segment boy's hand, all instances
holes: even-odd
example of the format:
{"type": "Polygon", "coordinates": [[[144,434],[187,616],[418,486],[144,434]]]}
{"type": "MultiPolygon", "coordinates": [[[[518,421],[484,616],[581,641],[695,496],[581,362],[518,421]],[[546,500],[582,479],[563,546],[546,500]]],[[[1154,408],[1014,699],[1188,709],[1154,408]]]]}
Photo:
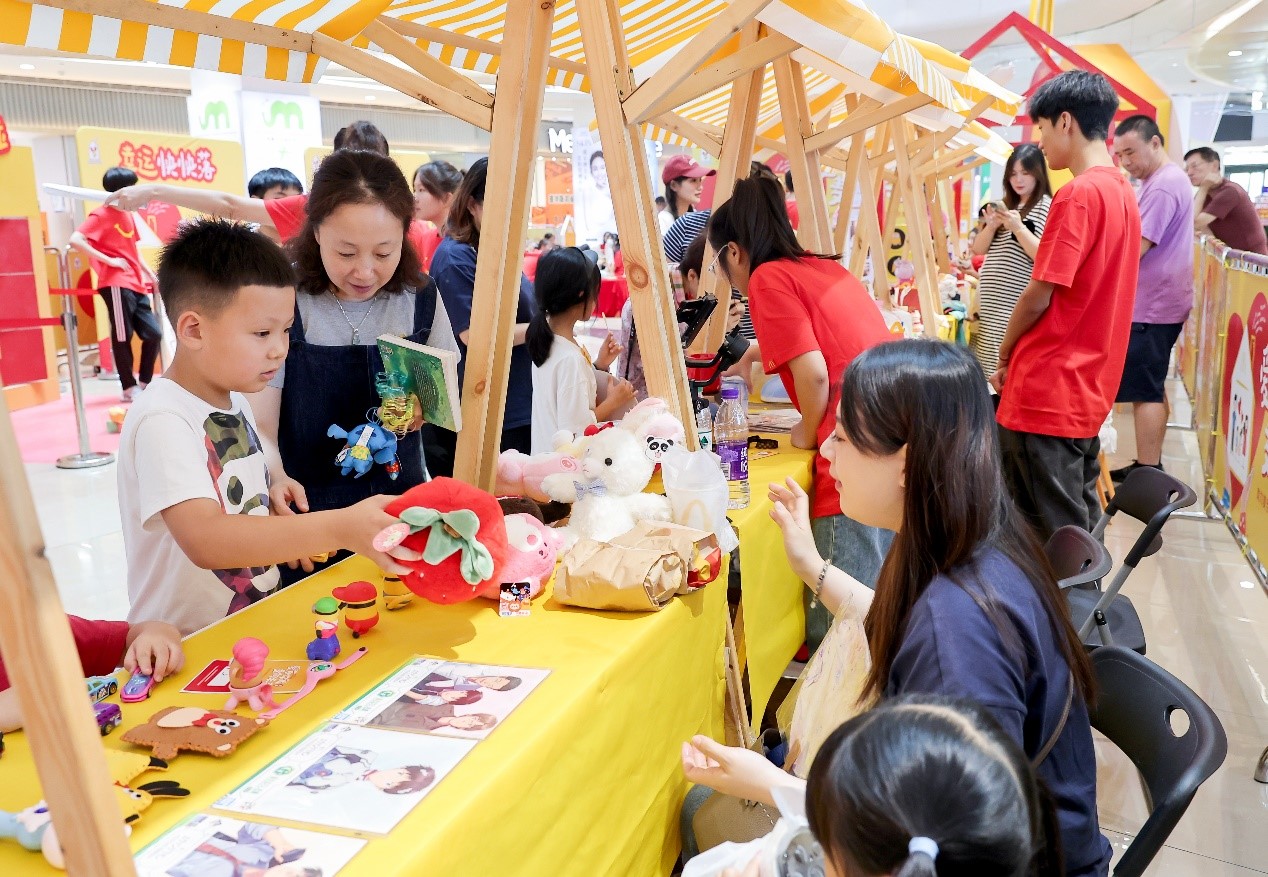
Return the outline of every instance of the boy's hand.
{"type": "Polygon", "coordinates": [[[148,186],[140,185],[126,187],[110,194],[104,203],[108,206],[127,211],[137,210],[153,199],[148,186]]]}
{"type": "Polygon", "coordinates": [[[345,548],[373,560],[384,572],[400,576],[412,571],[397,560],[416,561],[421,559],[422,554],[400,545],[384,554],[373,547],[373,542],[378,533],[388,526],[397,523],[398,519],[384,511],[386,506],[398,498],[394,496],[376,495],[338,512],[342,517],[341,527],[345,537],[343,544],[345,548]]]}
{"type": "Polygon", "coordinates": [[[306,496],[306,491],[299,482],[284,474],[274,477],[270,489],[270,513],[276,515],[292,515],[296,513],[291,507],[292,503],[299,512],[304,513],[309,512],[309,505],[306,496]]]}
{"type": "Polygon", "coordinates": [[[595,367],[602,371],[606,371],[619,355],[623,348],[616,340],[613,334],[609,332],[604,341],[600,347],[598,355],[594,363],[595,367]]]}
{"type": "Polygon", "coordinates": [[[171,625],[160,621],[149,621],[131,625],[127,639],[127,649],[124,660],[124,667],[129,673],[137,671],[151,676],[157,682],[181,669],[184,663],[184,657],[179,630],[171,625]]]}

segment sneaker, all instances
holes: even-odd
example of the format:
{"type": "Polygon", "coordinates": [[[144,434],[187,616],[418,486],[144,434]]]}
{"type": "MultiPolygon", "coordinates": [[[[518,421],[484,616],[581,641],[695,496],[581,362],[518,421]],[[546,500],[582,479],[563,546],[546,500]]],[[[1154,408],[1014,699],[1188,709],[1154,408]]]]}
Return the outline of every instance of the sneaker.
{"type": "Polygon", "coordinates": [[[137,396],[141,391],[141,386],[135,385],[124,390],[121,395],[121,401],[128,403],[133,402],[137,396]]]}
{"type": "Polygon", "coordinates": [[[1137,461],[1133,461],[1130,465],[1110,471],[1111,480],[1115,483],[1121,483],[1134,471],[1141,468],[1153,468],[1160,471],[1164,471],[1162,464],[1142,464],[1137,461]]]}

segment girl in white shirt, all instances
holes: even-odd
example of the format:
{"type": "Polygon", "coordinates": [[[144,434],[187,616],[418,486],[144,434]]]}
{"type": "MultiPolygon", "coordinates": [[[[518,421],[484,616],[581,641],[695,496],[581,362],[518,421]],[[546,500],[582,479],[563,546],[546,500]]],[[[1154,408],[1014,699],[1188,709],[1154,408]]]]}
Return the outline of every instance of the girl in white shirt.
{"type": "Polygon", "coordinates": [[[599,269],[576,247],[551,250],[540,258],[534,288],[536,312],[527,329],[525,344],[533,363],[532,454],[551,452],[555,434],[561,430],[576,435],[595,422],[610,419],[634,400],[634,390],[630,383],[605,372],[621,349],[610,334],[597,359],[592,363],[589,356],[575,340],[575,323],[589,319],[596,304],[601,280],[599,269]],[[598,369],[604,372],[607,388],[603,402],[598,401],[598,369]]]}

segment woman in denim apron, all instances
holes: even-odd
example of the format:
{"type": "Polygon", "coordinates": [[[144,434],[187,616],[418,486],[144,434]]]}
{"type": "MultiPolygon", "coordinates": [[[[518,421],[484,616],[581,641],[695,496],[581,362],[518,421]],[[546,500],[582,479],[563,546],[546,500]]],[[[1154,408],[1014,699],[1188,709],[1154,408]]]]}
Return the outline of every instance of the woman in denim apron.
{"type": "Polygon", "coordinates": [[[344,507],[376,494],[398,494],[428,479],[417,423],[398,443],[399,476],[391,479],[385,467],[376,464],[362,477],[343,476],[335,462],[343,441],[326,435],[332,424],[349,429],[366,422],[380,403],[375,381],[384,370],[375,339],[385,332],[449,350],[458,349],[433,281],[421,272],[418,257],[405,238],[414,208],[413,195],[398,167],[390,159],[373,153],[342,150],[325,159],[314,177],[304,229],[291,245],[298,278],[297,305],[285,367],[266,390],[251,399],[270,460],[273,509],[305,512],[344,507]]]}

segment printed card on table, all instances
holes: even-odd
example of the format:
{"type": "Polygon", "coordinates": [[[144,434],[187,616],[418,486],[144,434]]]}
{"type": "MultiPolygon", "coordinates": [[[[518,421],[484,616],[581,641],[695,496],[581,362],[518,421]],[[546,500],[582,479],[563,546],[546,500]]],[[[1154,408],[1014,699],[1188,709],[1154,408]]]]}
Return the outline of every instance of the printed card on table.
{"type": "MultiPolygon", "coordinates": [[[[298,692],[304,683],[309,662],[305,660],[266,660],[264,665],[268,682],[273,688],[275,695],[298,692]]],[[[212,661],[192,678],[181,691],[188,693],[223,694],[229,693],[229,660],[219,659],[212,661]]]]}
{"type": "Polygon", "coordinates": [[[216,803],[215,808],[263,817],[381,835],[389,832],[475,747],[472,741],[413,735],[343,724],[326,726],[306,738],[259,773],[216,803]]]}
{"type": "Polygon", "coordinates": [[[333,717],[332,721],[358,725],[473,739],[484,739],[509,716],[549,674],[549,670],[439,661],[435,659],[419,658],[407,664],[350,706],[333,717]]]}
{"type": "Polygon", "coordinates": [[[142,850],[134,859],[140,877],[212,877],[259,874],[301,875],[318,873],[324,877],[335,877],[364,846],[365,840],[244,821],[214,814],[198,814],[177,825],[142,850]]]}

